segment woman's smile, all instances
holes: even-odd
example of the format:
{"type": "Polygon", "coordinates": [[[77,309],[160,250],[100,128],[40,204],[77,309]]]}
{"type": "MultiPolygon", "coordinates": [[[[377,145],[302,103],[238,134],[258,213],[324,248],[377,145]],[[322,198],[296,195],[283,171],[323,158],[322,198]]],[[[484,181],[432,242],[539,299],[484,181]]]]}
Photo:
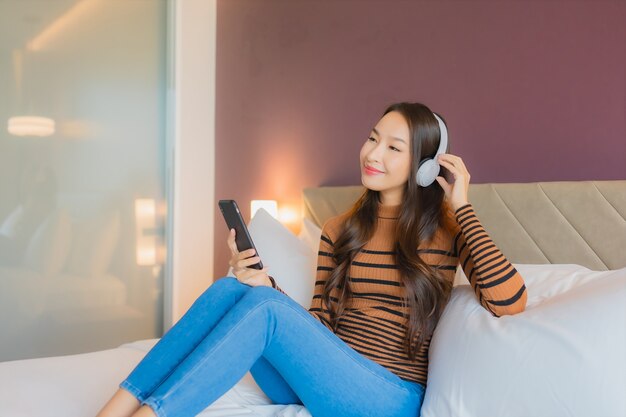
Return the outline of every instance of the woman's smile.
{"type": "Polygon", "coordinates": [[[360,155],[361,179],[362,185],[371,190],[380,192],[380,201],[386,205],[393,205],[402,203],[403,193],[411,171],[411,139],[409,126],[403,115],[397,111],[392,111],[385,114],[371,130],[361,148],[360,155]]]}
{"type": "Polygon", "coordinates": [[[370,166],[366,165],[364,167],[364,171],[366,175],[375,175],[384,174],[384,172],[370,166]]]}

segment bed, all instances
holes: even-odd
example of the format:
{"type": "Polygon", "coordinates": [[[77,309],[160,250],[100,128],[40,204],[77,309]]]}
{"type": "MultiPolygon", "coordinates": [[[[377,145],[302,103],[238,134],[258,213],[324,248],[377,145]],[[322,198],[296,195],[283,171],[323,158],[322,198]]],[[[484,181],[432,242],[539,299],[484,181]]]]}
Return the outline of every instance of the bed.
{"type": "MultiPolygon", "coordinates": [[[[470,184],[469,198],[485,228],[498,246],[525,279],[529,294],[526,312],[495,319],[479,305],[462,271],[458,268],[452,295],[431,342],[428,385],[422,409],[423,417],[460,416],[583,416],[616,417],[626,415],[626,203],[626,181],[583,181],[497,184],[470,184]],[[502,375],[510,376],[504,385],[502,375]]],[[[93,416],[114,391],[119,383],[157,340],[151,339],[125,344],[115,349],[76,355],[0,363],[0,416],[93,416]]],[[[297,237],[261,209],[251,222],[250,231],[264,261],[274,266],[274,276],[285,291],[304,306],[310,300],[320,228],[326,219],[347,209],[363,190],[360,186],[308,188],[303,191],[304,219],[301,233],[297,237]]],[[[233,416],[255,416],[310,417],[305,407],[294,405],[272,405],[248,373],[237,385],[199,415],[203,417],[233,416]]]]}

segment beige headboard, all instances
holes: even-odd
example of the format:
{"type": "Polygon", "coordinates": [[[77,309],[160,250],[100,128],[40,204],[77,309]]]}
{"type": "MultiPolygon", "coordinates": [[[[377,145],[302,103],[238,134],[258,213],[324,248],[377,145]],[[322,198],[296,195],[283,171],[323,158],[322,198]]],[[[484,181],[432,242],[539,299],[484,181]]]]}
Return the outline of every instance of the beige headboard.
{"type": "MultiPolygon", "coordinates": [[[[618,269],[626,266],[626,180],[612,181],[572,181],[554,182],[470,184],[469,199],[473,205],[482,224],[506,257],[513,263],[546,264],[579,264],[594,270],[618,269]]],[[[305,216],[320,226],[330,217],[346,211],[364,190],[361,186],[307,188],[303,192],[305,216]]]]}

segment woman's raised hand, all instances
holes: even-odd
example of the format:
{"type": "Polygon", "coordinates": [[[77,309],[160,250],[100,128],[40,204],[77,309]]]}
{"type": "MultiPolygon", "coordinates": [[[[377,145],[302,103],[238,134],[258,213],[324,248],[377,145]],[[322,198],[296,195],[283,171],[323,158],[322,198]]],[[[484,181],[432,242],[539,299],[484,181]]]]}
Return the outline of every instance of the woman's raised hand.
{"type": "Polygon", "coordinates": [[[470,180],[470,175],[463,161],[460,157],[450,154],[439,154],[437,162],[450,171],[454,178],[454,182],[450,185],[443,176],[438,176],[436,180],[444,190],[446,198],[454,211],[468,203],[468,192],[470,180]]]}
{"type": "Polygon", "coordinates": [[[227,239],[227,243],[232,255],[229,264],[233,269],[233,272],[236,278],[241,282],[250,286],[272,286],[272,284],[267,273],[268,269],[267,266],[260,270],[248,267],[259,262],[260,258],[255,256],[255,249],[250,249],[240,252],[238,250],[235,241],[236,234],[235,229],[230,229],[229,235],[227,239]]]}

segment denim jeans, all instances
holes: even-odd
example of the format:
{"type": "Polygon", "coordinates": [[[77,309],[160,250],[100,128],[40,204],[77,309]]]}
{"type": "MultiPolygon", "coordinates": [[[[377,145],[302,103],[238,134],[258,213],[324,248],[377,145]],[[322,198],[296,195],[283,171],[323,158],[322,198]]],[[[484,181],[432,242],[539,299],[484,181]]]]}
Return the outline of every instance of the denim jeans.
{"type": "Polygon", "coordinates": [[[220,397],[233,386],[249,371],[264,393],[276,404],[304,404],[314,417],[381,417],[418,417],[425,389],[423,385],[403,380],[382,366],[358,353],[322,324],[304,308],[289,297],[270,287],[251,287],[241,283],[234,278],[223,278],[218,280],[199,297],[185,315],[160,340],[120,385],[142,403],[149,405],[159,417],[179,417],[196,415],[220,397]]]}

